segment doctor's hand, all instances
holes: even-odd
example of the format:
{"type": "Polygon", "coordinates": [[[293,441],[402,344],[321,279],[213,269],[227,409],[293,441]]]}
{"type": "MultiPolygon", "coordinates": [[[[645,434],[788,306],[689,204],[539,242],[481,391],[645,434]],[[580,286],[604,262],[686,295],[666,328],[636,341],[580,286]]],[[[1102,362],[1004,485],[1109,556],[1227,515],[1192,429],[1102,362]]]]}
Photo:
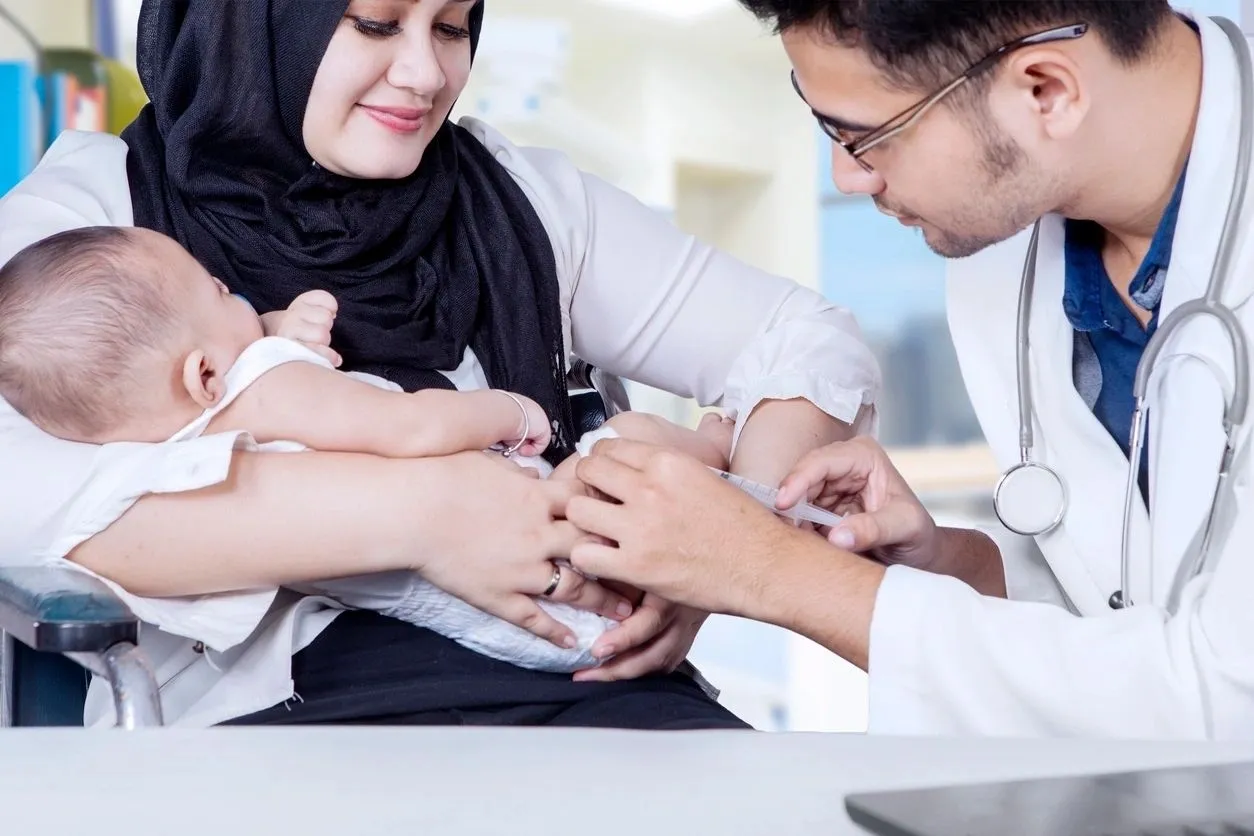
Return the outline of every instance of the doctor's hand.
{"type": "MultiPolygon", "coordinates": [[[[793,527],[741,491],[717,477],[698,461],[671,450],[622,439],[598,441],[590,456],[578,462],[577,477],[591,488],[591,495],[574,495],[566,505],[566,519],[594,536],[577,543],[570,555],[575,567],[596,577],[626,582],[650,593],[639,608],[662,599],[690,608],[674,617],[684,643],[700,623],[694,613],[720,612],[753,618],[761,612],[763,592],[780,562],[788,560],[792,541],[817,537],[793,527]]],[[[617,629],[602,638],[622,654],[616,634],[629,628],[630,618],[617,629]]],[[[682,660],[666,654],[667,663],[682,660]]]]}
{"type": "Polygon", "coordinates": [[[844,515],[845,519],[827,533],[829,541],[839,548],[872,556],[885,563],[902,564],[928,570],[938,553],[938,530],[934,521],[892,463],[883,448],[870,439],[859,437],[848,441],[835,443],[811,452],[802,458],[782,483],[777,497],[780,509],[789,509],[804,499],[831,512],[844,515]]]}
{"type": "Polygon", "coordinates": [[[672,603],[650,593],[645,593],[633,613],[617,626],[609,630],[594,643],[591,653],[599,659],[609,659],[598,667],[578,672],[574,676],[575,681],[610,681],[639,678],[647,675],[672,673],[685,659],[709,613],[672,603]]]}

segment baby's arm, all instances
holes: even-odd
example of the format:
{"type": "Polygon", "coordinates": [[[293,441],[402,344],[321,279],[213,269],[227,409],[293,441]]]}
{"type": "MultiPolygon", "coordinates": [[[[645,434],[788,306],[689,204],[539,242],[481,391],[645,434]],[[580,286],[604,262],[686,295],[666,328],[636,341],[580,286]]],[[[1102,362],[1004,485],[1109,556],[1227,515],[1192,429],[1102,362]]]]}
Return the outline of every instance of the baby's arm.
{"type": "Polygon", "coordinates": [[[530,440],[518,451],[526,456],[542,451],[549,441],[550,428],[542,410],[528,399],[518,396],[529,412],[527,421],[514,398],[499,390],[470,391],[424,390],[412,394],[382,389],[312,362],[291,361],[265,372],[209,423],[206,432],[247,431],[260,443],[283,440],[294,441],[321,451],[369,453],[389,457],[428,457],[488,448],[500,442],[511,443],[521,437],[525,424],[530,423],[530,440]]]}

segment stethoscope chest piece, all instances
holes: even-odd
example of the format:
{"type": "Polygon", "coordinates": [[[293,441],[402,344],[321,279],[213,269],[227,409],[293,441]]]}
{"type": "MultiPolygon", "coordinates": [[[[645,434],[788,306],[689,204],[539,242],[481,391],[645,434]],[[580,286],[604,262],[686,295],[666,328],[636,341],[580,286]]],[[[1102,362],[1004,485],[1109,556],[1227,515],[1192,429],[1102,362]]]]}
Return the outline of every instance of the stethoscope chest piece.
{"type": "Polygon", "coordinates": [[[1037,536],[1049,532],[1061,522],[1066,506],[1066,493],[1063,481],[1054,470],[1039,462],[1023,461],[1006,471],[999,480],[994,491],[994,510],[1001,523],[1013,533],[1028,536],[1037,536]]]}

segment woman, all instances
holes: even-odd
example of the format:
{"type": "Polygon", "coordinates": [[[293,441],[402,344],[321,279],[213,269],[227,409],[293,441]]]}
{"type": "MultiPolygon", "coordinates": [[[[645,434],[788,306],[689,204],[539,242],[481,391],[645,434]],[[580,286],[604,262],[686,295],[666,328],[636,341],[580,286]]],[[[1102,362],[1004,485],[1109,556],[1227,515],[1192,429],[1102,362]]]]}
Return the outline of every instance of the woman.
{"type": "MultiPolygon", "coordinates": [[[[522,151],[479,122],[451,125],[445,119],[467,79],[484,5],[467,0],[273,0],[234,4],[148,0],[140,17],[139,69],[152,103],[122,138],[71,133],[59,139],[36,171],[0,204],[0,259],[54,231],[89,224],[137,224],[169,233],[263,314],[316,287],[340,299],[334,342],[347,368],[379,373],[411,390],[429,386],[506,388],[535,398],[554,420],[553,456],[568,454],[574,432],[564,384],[571,355],[625,376],[724,407],[739,418],[734,468],[754,478],[779,479],[806,449],[847,435],[878,384],[876,367],[847,315],[806,290],[745,267],[684,237],[627,196],[581,173],[552,151],[522,151]]],[[[436,635],[369,613],[342,613],[326,600],[277,591],[280,586],[351,574],[415,570],[467,601],[559,643],[564,631],[533,602],[558,577],[553,599],[612,615],[624,599],[550,562],[567,555],[580,534],[562,519],[572,487],[525,478],[513,465],[478,454],[409,462],[317,453],[274,457],[248,451],[247,441],[219,435],[171,448],[135,445],[78,446],[45,437],[0,402],[0,563],[68,560],[107,579],[149,624],[143,643],[156,664],[167,720],[193,726],[229,722],[544,723],[661,728],[741,726],[677,668],[705,616],[647,595],[599,648],[614,659],[574,678],[539,674],[482,658],[436,635]]],[[[110,721],[104,694],[89,694],[88,722],[110,721]]]]}

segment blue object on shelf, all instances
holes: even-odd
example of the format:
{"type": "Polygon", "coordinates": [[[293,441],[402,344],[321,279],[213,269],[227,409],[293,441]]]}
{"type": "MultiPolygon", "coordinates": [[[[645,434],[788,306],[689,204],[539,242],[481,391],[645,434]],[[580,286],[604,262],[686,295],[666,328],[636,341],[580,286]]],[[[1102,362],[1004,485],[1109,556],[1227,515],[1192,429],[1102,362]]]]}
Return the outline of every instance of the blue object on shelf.
{"type": "Polygon", "coordinates": [[[93,36],[95,51],[107,58],[118,58],[119,48],[117,33],[117,10],[114,0],[94,0],[92,8],[93,36]]]}
{"type": "Polygon", "coordinates": [[[5,194],[23,178],[35,165],[41,132],[38,122],[39,107],[35,89],[35,69],[30,63],[18,61],[0,61],[0,195],[5,194]]]}

